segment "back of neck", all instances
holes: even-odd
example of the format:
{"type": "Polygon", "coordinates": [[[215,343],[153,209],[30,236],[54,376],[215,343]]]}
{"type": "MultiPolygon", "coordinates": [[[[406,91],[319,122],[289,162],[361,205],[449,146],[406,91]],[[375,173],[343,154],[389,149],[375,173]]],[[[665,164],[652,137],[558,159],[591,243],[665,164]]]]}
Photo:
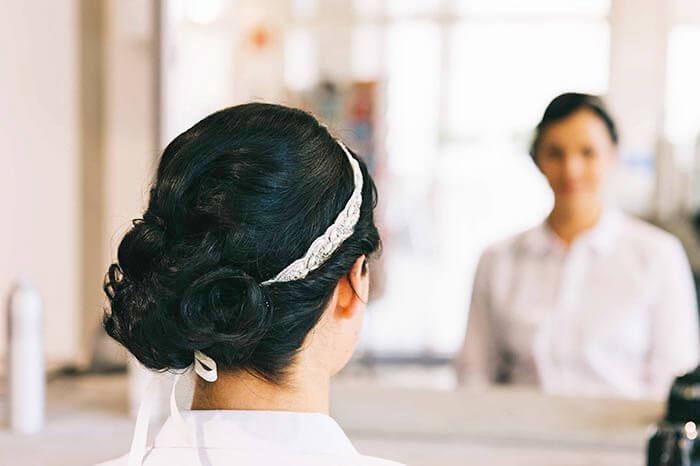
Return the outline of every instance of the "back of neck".
{"type": "Polygon", "coordinates": [[[276,411],[309,412],[327,414],[329,410],[329,389],[330,381],[328,377],[307,377],[303,379],[303,383],[294,382],[296,378],[282,384],[274,384],[259,377],[244,371],[230,373],[220,373],[216,382],[210,383],[197,377],[192,405],[192,410],[253,410],[276,411]]]}

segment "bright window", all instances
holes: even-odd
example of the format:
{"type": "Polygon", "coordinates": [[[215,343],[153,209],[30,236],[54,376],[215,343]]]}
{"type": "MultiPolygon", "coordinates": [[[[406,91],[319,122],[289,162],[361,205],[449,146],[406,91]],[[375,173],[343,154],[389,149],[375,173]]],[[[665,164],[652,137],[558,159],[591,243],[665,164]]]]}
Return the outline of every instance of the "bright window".
{"type": "Polygon", "coordinates": [[[700,80],[700,61],[698,57],[700,49],[700,26],[677,26],[670,32],[668,47],[666,90],[666,133],[671,142],[679,149],[686,148],[685,153],[693,149],[700,134],[700,80]]]}
{"type": "Polygon", "coordinates": [[[500,134],[529,132],[542,113],[544,105],[562,91],[585,91],[598,94],[606,92],[608,84],[608,64],[609,36],[607,24],[599,22],[589,23],[479,22],[465,20],[451,30],[452,48],[450,55],[448,85],[448,126],[451,134],[473,136],[496,132],[500,134]]]}
{"type": "Polygon", "coordinates": [[[549,100],[561,92],[574,91],[604,94],[608,87],[609,51],[609,28],[607,18],[609,2],[509,1],[458,1],[440,11],[436,1],[387,2],[386,17],[378,10],[369,22],[382,25],[388,33],[385,57],[387,174],[380,185],[386,208],[384,215],[385,252],[384,259],[385,284],[383,296],[370,306],[363,343],[364,350],[381,355],[451,355],[462,342],[474,267],[485,245],[538,223],[553,205],[551,192],[526,153],[531,132],[549,100]]]}

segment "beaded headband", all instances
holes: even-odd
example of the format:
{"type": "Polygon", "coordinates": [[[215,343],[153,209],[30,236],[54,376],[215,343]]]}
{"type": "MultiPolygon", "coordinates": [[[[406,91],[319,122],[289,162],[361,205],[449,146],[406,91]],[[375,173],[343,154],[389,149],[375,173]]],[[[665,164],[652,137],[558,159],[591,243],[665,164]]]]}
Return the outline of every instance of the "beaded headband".
{"type": "Polygon", "coordinates": [[[355,226],[359,218],[362,198],[363,177],[357,161],[342,142],[338,141],[353,169],[354,183],[354,190],[346,205],[336,218],[333,224],[329,226],[323,234],[314,240],[304,256],[296,260],[286,267],[274,277],[261,283],[263,287],[275,283],[294,281],[305,278],[310,272],[320,267],[338,248],[341,244],[353,234],[355,226]]]}

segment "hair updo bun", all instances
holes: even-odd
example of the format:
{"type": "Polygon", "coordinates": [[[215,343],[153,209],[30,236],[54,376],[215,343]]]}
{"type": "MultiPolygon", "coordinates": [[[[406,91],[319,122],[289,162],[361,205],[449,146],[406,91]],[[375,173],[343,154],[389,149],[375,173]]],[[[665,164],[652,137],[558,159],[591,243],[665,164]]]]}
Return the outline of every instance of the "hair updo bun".
{"type": "Polygon", "coordinates": [[[107,333],[127,348],[145,366],[155,370],[182,369],[192,365],[194,351],[201,350],[216,361],[220,371],[247,370],[272,382],[281,382],[308,332],[316,325],[339,279],[347,275],[358,257],[371,255],[381,245],[373,217],[377,191],[364,163],[358,159],[364,179],[360,217],[352,234],[321,267],[311,272],[305,279],[266,286],[259,285],[305,253],[311,243],[331,225],[350,197],[354,187],[352,169],[341,147],[311,115],[302,111],[270,104],[246,104],[215,112],[173,140],[163,152],[144,218],[136,220],[119,245],[117,261],[108,268],[104,289],[110,303],[103,320],[107,333]]]}

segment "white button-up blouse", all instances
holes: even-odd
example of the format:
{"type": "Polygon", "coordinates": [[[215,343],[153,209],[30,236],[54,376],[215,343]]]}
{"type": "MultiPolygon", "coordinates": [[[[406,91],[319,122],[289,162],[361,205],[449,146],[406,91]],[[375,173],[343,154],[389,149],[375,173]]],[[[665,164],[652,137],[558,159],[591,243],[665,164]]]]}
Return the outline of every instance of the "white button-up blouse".
{"type": "MultiPolygon", "coordinates": [[[[182,415],[186,425],[193,434],[195,444],[189,444],[182,431],[172,417],[168,419],[156,437],[153,447],[148,450],[143,461],[143,466],[188,466],[195,465],[218,466],[230,465],[243,466],[253,465],[266,466],[402,466],[398,463],[361,455],[353,446],[338,424],[329,416],[321,414],[274,411],[251,411],[213,410],[209,411],[183,411],[182,415]]],[[[104,463],[98,466],[128,466],[128,456],[104,463]]]]}
{"type": "Polygon", "coordinates": [[[623,397],[628,398],[662,398],[666,396],[673,377],[695,367],[700,360],[698,312],[694,286],[687,258],[679,241],[664,231],[615,210],[606,210],[594,228],[581,234],[568,249],[547,225],[543,224],[487,249],[477,266],[464,347],[455,361],[461,382],[482,381],[539,384],[546,392],[569,395],[623,397]]]}

